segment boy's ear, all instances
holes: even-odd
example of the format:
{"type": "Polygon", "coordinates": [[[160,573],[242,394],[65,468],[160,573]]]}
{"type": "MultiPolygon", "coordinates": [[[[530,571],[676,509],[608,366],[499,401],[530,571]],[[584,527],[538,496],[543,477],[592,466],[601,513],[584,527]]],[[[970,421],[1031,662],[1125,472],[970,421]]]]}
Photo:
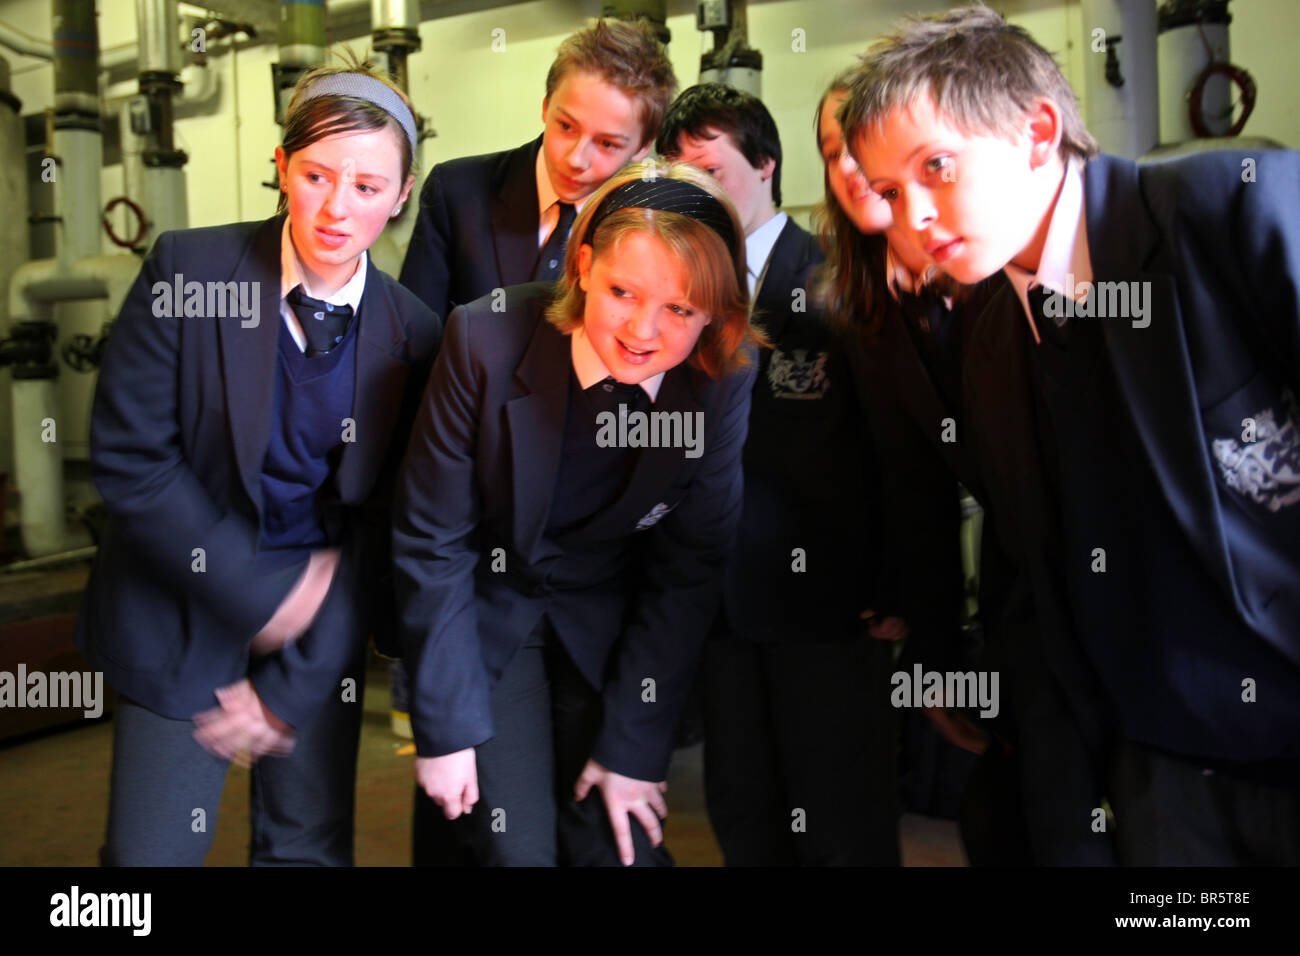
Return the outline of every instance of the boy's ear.
{"type": "Polygon", "coordinates": [[[630,163],[639,162],[645,159],[654,145],[655,137],[650,137],[645,143],[628,161],[630,163]]]}
{"type": "Polygon", "coordinates": [[[544,126],[546,122],[546,117],[549,101],[549,96],[544,96],[542,104],[541,117],[544,126]]]}
{"type": "Polygon", "coordinates": [[[579,286],[584,293],[589,291],[589,278],[593,255],[593,249],[590,244],[584,243],[578,248],[578,260],[579,286]]]}
{"type": "Polygon", "coordinates": [[[766,159],[757,167],[764,181],[770,181],[774,174],[776,163],[775,158],[770,157],[766,159]]]}
{"type": "Polygon", "coordinates": [[[1032,168],[1039,168],[1049,164],[1058,157],[1060,144],[1063,133],[1063,121],[1061,111],[1055,101],[1048,98],[1039,98],[1032,105],[1026,117],[1026,132],[1030,141],[1030,159],[1032,168]]]}

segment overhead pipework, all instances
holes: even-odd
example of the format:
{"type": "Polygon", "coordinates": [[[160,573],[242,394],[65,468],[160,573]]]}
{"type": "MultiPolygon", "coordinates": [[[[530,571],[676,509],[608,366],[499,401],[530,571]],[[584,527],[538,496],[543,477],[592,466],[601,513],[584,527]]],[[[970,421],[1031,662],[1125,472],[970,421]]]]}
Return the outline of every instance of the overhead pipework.
{"type": "Polygon", "coordinates": [[[408,57],[421,49],[419,30],[419,0],[372,0],[371,10],[372,20],[372,47],[380,61],[380,67],[391,76],[401,89],[409,93],[408,57]]]}
{"type": "Polygon", "coordinates": [[[713,49],[701,54],[699,82],[721,82],[761,98],[762,52],[748,47],[747,15],[747,0],[697,0],[697,30],[712,33],[714,40],[713,49]]]}
{"type": "Polygon", "coordinates": [[[278,9],[279,15],[278,39],[279,43],[279,60],[271,66],[275,102],[275,122],[282,125],[292,90],[302,75],[326,61],[326,11],[324,0],[280,0],[278,9]]]}

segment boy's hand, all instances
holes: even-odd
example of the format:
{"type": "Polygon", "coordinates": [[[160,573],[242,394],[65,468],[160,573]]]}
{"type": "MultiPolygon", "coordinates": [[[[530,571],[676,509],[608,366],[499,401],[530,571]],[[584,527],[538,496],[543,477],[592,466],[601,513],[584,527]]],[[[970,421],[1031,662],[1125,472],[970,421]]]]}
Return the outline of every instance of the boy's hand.
{"type": "Polygon", "coordinates": [[[265,706],[247,678],[215,691],[219,706],[195,715],[193,719],[198,726],[194,733],[195,739],[207,750],[220,758],[233,761],[246,768],[262,756],[285,756],[293,750],[295,730],[265,706]]]}
{"type": "Polygon", "coordinates": [[[250,653],[254,656],[262,656],[278,651],[307,631],[325,601],[337,569],[341,553],[339,547],[312,551],[307,567],[271,618],[250,644],[250,653]]]}
{"type": "Polygon", "coordinates": [[[666,818],[668,810],[663,796],[667,789],[667,781],[651,782],[623,776],[605,768],[593,760],[588,760],[575,786],[574,794],[577,801],[584,800],[593,786],[598,786],[601,790],[616,841],[621,862],[627,867],[634,862],[635,854],[628,814],[635,816],[645,830],[652,846],[662,845],[663,837],[660,821],[666,818]]]}
{"type": "Polygon", "coordinates": [[[872,638],[888,641],[897,641],[908,637],[909,630],[905,620],[898,617],[891,617],[879,618],[874,610],[866,609],[860,615],[861,619],[869,621],[868,632],[872,638]]]}
{"type": "Polygon", "coordinates": [[[475,752],[472,747],[449,754],[436,757],[415,757],[415,773],[419,784],[424,791],[443,811],[447,820],[457,819],[462,813],[469,814],[479,799],[475,752]]]}

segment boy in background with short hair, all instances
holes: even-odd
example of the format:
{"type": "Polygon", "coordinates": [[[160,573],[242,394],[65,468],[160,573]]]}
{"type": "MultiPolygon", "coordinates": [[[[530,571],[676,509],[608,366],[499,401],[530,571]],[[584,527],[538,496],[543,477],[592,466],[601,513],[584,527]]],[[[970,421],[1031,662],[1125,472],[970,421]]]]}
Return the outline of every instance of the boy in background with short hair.
{"type": "Polygon", "coordinates": [[[464,304],[505,286],[557,278],[562,268],[565,242],[575,217],[589,196],[620,168],[647,155],[677,84],[669,56],[648,23],[601,19],[565,38],[549,71],[542,106],[543,134],[530,142],[510,150],[448,161],[434,166],[421,189],[419,212],[399,279],[444,320],[454,306],[464,304]]]}
{"type": "Polygon", "coordinates": [[[896,223],[956,280],[971,284],[1004,269],[1010,282],[969,331],[973,354],[965,383],[972,431],[1006,546],[1035,597],[1036,628],[1021,635],[1011,687],[1018,722],[1032,833],[1054,816],[1080,836],[1103,829],[1102,797],[1113,806],[1120,862],[1141,865],[1300,864],[1300,413],[1295,406],[1300,364],[1300,156],[1290,151],[1210,152],[1144,166],[1097,152],[1059,67],[1029,34],[984,7],[911,20],[870,50],[840,115],[846,138],[871,187],[891,203],[896,223]],[[1030,797],[1050,790],[1049,778],[1070,778],[1087,797],[1062,808],[1030,797]],[[1088,753],[1055,746],[1081,732],[1088,753]],[[1060,697],[1068,699],[1074,727],[1059,719],[1060,697]]]}
{"type": "Polygon", "coordinates": [[[740,529],[724,575],[723,604],[701,663],[705,734],[705,782],[709,816],[728,865],[899,865],[894,716],[888,702],[889,642],[871,639],[862,616],[877,575],[870,542],[878,537],[873,458],[844,343],[821,311],[808,304],[809,273],[823,258],[816,239],[779,210],[782,150],[775,122],[758,97],[711,82],[686,89],[671,106],[656,145],[662,155],[700,167],[718,180],[734,202],[746,232],[748,277],[755,322],[774,347],[760,352],[744,455],[745,490],[740,529]]]}

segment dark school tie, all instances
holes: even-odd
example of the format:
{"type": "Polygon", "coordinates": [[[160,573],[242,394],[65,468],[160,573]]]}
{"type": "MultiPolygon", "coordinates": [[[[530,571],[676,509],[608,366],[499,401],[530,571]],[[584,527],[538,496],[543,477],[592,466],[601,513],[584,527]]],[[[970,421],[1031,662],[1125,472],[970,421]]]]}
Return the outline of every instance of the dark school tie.
{"type": "Polygon", "coordinates": [[[610,376],[584,390],[597,414],[608,411],[617,414],[619,405],[626,405],[629,411],[646,410],[649,404],[649,397],[639,384],[631,385],[620,382],[610,376]]]}
{"type": "Polygon", "coordinates": [[[1065,298],[1063,294],[1058,294],[1042,285],[1027,289],[1027,300],[1030,312],[1033,317],[1041,339],[1059,348],[1065,348],[1068,343],[1068,333],[1065,298]],[[1055,315],[1049,314],[1046,307],[1049,300],[1055,295],[1059,295],[1052,311],[1061,314],[1055,315]]]}
{"type": "Polygon", "coordinates": [[[560,211],[558,223],[541,249],[533,275],[533,281],[553,281],[561,275],[567,239],[576,215],[574,204],[563,202],[557,202],[560,211]]]}
{"type": "Polygon", "coordinates": [[[307,342],[306,356],[313,358],[327,353],[343,339],[353,314],[352,308],[347,305],[335,305],[307,296],[299,285],[289,292],[286,298],[297,317],[307,342]]]}

